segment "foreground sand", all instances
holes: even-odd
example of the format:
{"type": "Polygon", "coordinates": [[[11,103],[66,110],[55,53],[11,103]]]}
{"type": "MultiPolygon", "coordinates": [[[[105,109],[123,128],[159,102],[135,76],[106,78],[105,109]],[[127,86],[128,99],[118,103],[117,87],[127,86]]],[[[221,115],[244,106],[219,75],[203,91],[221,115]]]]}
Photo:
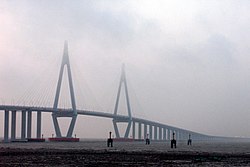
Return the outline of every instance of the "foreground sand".
{"type": "Polygon", "coordinates": [[[152,145],[147,146],[142,142],[138,142],[114,143],[114,148],[106,148],[106,141],[84,141],[77,143],[48,143],[50,142],[42,143],[0,143],[0,166],[250,166],[250,142],[219,142],[213,143],[209,142],[205,143],[195,143],[190,147],[186,145],[186,143],[179,142],[177,149],[171,149],[169,143],[163,142],[152,142],[152,145]]]}

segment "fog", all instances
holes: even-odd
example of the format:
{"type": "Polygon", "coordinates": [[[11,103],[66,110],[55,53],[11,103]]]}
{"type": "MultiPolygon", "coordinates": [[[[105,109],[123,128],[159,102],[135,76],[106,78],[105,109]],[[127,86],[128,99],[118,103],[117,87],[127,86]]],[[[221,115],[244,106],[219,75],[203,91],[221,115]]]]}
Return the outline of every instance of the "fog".
{"type": "MultiPolygon", "coordinates": [[[[250,22],[250,2],[246,0],[223,0],[219,1],[193,0],[188,1],[182,0],[171,1],[165,0],[129,0],[89,1],[45,0],[41,1],[21,0],[0,0],[0,98],[1,104],[29,105],[40,106],[52,106],[55,94],[56,84],[63,52],[64,41],[67,40],[69,45],[69,54],[71,63],[78,108],[113,113],[122,63],[125,63],[132,110],[132,115],[210,135],[250,137],[250,111],[250,55],[250,22]]],[[[112,121],[108,119],[79,116],[76,124],[75,133],[80,137],[108,137],[108,131],[113,131],[112,121]]],[[[54,133],[51,116],[44,113],[42,131],[47,136],[54,133]]],[[[64,80],[59,107],[66,107],[70,106],[69,96],[67,88],[67,80],[64,80]]],[[[126,114],[124,99],[123,93],[119,113],[126,114]]],[[[0,136],[3,136],[3,123],[0,123],[0,136]]],[[[64,128],[69,120],[59,120],[63,124],[64,128]]],[[[3,112],[0,112],[0,120],[3,120],[3,112]]]]}

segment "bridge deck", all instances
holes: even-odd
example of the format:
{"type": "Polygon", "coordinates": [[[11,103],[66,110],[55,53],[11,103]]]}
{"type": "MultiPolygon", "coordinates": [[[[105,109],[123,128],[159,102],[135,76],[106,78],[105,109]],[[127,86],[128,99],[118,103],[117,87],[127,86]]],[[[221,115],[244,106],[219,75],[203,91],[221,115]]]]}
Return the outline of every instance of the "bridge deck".
{"type": "MultiPolygon", "coordinates": [[[[55,113],[59,112],[68,113],[73,113],[73,110],[71,109],[66,109],[58,108],[56,109],[48,107],[42,107],[24,106],[20,106],[4,105],[0,105],[0,111],[6,110],[13,111],[24,111],[22,110],[31,111],[37,111],[50,113],[55,112],[55,113]]],[[[92,116],[109,118],[123,121],[127,121],[130,119],[129,116],[121,115],[117,114],[117,115],[114,114],[97,111],[81,110],[77,110],[77,114],[79,115],[83,115],[92,116]]],[[[191,133],[197,135],[208,136],[206,135],[188,130],[172,126],[161,123],[148,120],[140,118],[132,117],[132,121],[153,126],[164,127],[162,128],[170,129],[178,131],[184,131],[187,133],[191,133]]]]}

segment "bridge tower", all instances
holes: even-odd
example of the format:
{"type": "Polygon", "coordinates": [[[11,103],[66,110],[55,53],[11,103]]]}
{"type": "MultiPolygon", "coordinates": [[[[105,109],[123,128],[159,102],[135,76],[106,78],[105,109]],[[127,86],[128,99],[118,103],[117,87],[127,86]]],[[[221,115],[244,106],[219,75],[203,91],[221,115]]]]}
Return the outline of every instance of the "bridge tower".
{"type": "Polygon", "coordinates": [[[113,122],[115,133],[117,138],[120,138],[120,135],[119,130],[117,124],[119,122],[127,122],[128,124],[125,133],[124,138],[128,138],[129,137],[129,133],[131,128],[132,119],[130,103],[129,98],[127,84],[125,70],[125,66],[123,63],[122,67],[122,71],[119,86],[116,101],[114,111],[114,115],[117,115],[118,111],[119,102],[121,90],[122,89],[122,85],[124,85],[125,91],[126,104],[127,104],[128,119],[119,119],[115,118],[114,117],[113,122]]]}
{"type": "Polygon", "coordinates": [[[52,114],[52,117],[54,125],[56,136],[57,137],[62,137],[61,131],[58,122],[58,117],[67,117],[71,118],[71,122],[67,133],[67,138],[71,138],[74,128],[76,122],[77,116],[76,104],[74,91],[72,78],[71,71],[70,63],[68,53],[68,44],[66,40],[64,44],[64,49],[62,61],[57,86],[55,98],[53,107],[54,111],[52,114]],[[69,84],[70,93],[72,109],[66,112],[58,111],[58,106],[59,98],[61,87],[64,70],[65,67],[67,67],[68,78],[69,84]]]}

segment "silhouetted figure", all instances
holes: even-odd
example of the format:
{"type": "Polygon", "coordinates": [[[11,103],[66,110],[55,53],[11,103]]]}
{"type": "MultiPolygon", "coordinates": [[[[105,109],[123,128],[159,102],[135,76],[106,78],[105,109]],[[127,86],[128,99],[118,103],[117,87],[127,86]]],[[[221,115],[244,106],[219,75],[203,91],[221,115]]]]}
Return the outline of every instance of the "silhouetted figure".
{"type": "Polygon", "coordinates": [[[110,147],[110,146],[113,147],[113,139],[111,137],[111,133],[113,132],[109,132],[109,137],[107,141],[107,146],[110,147]]]}
{"type": "Polygon", "coordinates": [[[147,134],[146,143],[146,145],[149,145],[150,144],[150,140],[148,136],[150,134],[147,134]]]}
{"type": "Polygon", "coordinates": [[[188,145],[190,145],[191,147],[192,143],[191,136],[189,133],[189,138],[187,144],[188,145]]]}
{"type": "Polygon", "coordinates": [[[171,141],[171,148],[176,148],[176,142],[175,137],[175,133],[173,133],[173,139],[171,141]]]}

